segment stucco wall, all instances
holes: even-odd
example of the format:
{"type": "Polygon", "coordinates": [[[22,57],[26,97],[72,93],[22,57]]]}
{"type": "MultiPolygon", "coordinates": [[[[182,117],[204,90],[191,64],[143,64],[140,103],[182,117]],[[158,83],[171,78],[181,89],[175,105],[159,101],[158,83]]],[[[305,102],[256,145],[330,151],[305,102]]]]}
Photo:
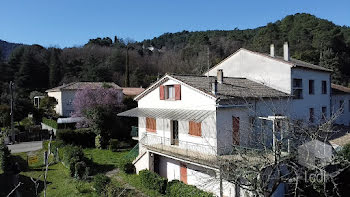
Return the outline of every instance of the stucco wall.
{"type": "Polygon", "coordinates": [[[290,82],[291,76],[291,66],[288,64],[281,61],[277,61],[271,58],[265,56],[259,55],[253,52],[248,51],[243,48],[236,53],[229,57],[225,60],[212,69],[209,73],[210,76],[217,76],[217,69],[223,69],[224,77],[242,77],[246,78],[263,83],[271,87],[284,92],[289,93],[291,92],[290,82]]]}
{"type": "MultiPolygon", "coordinates": [[[[327,118],[329,118],[331,110],[330,107],[330,91],[331,93],[330,84],[331,86],[330,79],[330,74],[326,72],[311,71],[303,69],[293,68],[292,71],[292,78],[302,78],[303,95],[303,99],[293,99],[292,106],[291,117],[294,119],[298,119],[308,121],[309,119],[309,108],[314,108],[314,115],[315,123],[317,123],[321,120],[322,110],[323,106],[327,107],[327,118]],[[314,80],[314,87],[315,93],[312,95],[309,94],[309,80],[314,80]],[[322,94],[322,80],[327,81],[327,94],[322,94]]],[[[293,82],[291,79],[291,87],[293,82]]]]}
{"type": "Polygon", "coordinates": [[[350,94],[345,94],[341,95],[332,95],[332,102],[331,109],[333,114],[337,114],[338,116],[336,120],[335,121],[336,124],[342,124],[348,126],[350,126],[350,94]],[[343,110],[343,111],[341,114],[340,105],[340,100],[344,101],[343,110]]]}
{"type": "MultiPolygon", "coordinates": [[[[138,108],[151,108],[174,109],[208,110],[212,111],[212,115],[203,120],[201,125],[202,129],[202,135],[201,137],[189,135],[189,121],[179,120],[179,145],[175,147],[186,148],[190,150],[199,151],[211,154],[216,154],[216,115],[215,117],[216,103],[214,98],[205,95],[199,91],[175,80],[168,80],[162,85],[168,85],[181,84],[181,100],[160,100],[159,92],[159,88],[157,88],[138,101],[138,108]]],[[[171,120],[163,119],[156,119],[156,133],[151,132],[147,132],[147,136],[155,136],[155,138],[164,138],[166,144],[170,146],[171,128],[171,120]]],[[[140,141],[146,132],[146,118],[141,117],[138,124],[139,128],[140,141]]]]}

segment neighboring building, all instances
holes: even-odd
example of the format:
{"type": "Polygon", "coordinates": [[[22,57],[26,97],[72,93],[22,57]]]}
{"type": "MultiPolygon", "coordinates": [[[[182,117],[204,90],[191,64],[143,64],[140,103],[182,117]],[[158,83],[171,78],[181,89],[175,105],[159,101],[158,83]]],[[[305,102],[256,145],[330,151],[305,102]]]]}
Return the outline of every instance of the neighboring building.
{"type": "Polygon", "coordinates": [[[350,126],[350,88],[345,87],[340,85],[332,84],[332,100],[331,98],[332,114],[337,117],[336,118],[335,123],[341,125],[350,126]]]}
{"type": "Polygon", "coordinates": [[[71,82],[73,83],[66,84],[47,90],[48,96],[56,98],[56,99],[58,103],[55,108],[56,113],[60,115],[66,117],[70,117],[73,112],[74,112],[73,103],[74,98],[77,91],[88,87],[93,89],[96,88],[100,88],[105,86],[106,85],[113,88],[120,89],[121,92],[122,90],[123,89],[114,83],[100,82],[71,82]]]}
{"type": "MultiPolygon", "coordinates": [[[[284,43],[284,57],[278,57],[274,55],[274,46],[271,44],[270,55],[268,55],[251,51],[242,48],[211,69],[209,71],[209,76],[215,76],[218,69],[222,69],[225,73],[224,77],[245,77],[248,79],[258,82],[275,89],[290,94],[294,95],[293,99],[290,103],[291,111],[283,113],[295,120],[302,120],[311,123],[316,123],[325,118],[329,118],[331,113],[330,105],[331,85],[331,70],[327,69],[323,67],[311,64],[298,60],[289,57],[288,43],[284,43]]],[[[203,74],[207,75],[208,73],[203,74]]]]}
{"type": "Polygon", "coordinates": [[[141,87],[140,88],[132,87],[122,87],[122,90],[125,97],[129,97],[133,98],[135,97],[144,91],[145,89],[141,87]]]}

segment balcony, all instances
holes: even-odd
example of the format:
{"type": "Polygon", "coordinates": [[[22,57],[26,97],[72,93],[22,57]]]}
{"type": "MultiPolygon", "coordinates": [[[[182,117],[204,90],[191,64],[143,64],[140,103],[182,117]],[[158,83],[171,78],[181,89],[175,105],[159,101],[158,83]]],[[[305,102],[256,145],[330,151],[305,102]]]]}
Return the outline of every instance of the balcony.
{"type": "Polygon", "coordinates": [[[140,144],[148,148],[148,150],[175,157],[181,159],[206,165],[216,167],[217,164],[216,147],[213,147],[207,144],[202,144],[184,141],[180,140],[178,145],[172,145],[170,138],[149,134],[146,133],[140,140],[140,144]]]}
{"type": "Polygon", "coordinates": [[[131,136],[133,140],[138,140],[138,127],[134,126],[131,126],[131,131],[130,136],[131,136]]]}

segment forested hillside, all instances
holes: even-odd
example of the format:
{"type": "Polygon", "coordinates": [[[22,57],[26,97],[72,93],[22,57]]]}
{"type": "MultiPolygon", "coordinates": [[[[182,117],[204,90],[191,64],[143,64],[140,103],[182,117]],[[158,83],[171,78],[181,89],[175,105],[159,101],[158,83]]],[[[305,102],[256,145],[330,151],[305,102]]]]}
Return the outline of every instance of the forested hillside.
{"type": "MultiPolygon", "coordinates": [[[[333,82],[345,85],[350,83],[350,28],[336,25],[329,21],[307,14],[296,14],[287,16],[283,19],[255,29],[222,31],[218,30],[212,31],[166,33],[158,37],[140,42],[136,42],[115,38],[102,38],[92,39],[82,47],[67,48],[63,49],[55,48],[45,48],[38,45],[16,47],[6,61],[2,59],[0,63],[0,83],[1,103],[8,103],[8,83],[11,79],[16,82],[17,102],[23,102],[29,105],[28,96],[31,91],[36,90],[41,91],[65,83],[76,81],[112,81],[122,86],[128,85],[133,86],[147,86],[166,72],[174,73],[201,74],[208,68],[208,50],[209,52],[209,65],[213,66],[229,55],[242,47],[256,51],[268,53],[270,44],[274,42],[277,55],[282,55],[282,44],[288,40],[292,57],[329,68],[334,69],[333,82]],[[129,65],[127,70],[125,64],[129,65]]],[[[21,110],[26,111],[23,103],[21,110]]]]}

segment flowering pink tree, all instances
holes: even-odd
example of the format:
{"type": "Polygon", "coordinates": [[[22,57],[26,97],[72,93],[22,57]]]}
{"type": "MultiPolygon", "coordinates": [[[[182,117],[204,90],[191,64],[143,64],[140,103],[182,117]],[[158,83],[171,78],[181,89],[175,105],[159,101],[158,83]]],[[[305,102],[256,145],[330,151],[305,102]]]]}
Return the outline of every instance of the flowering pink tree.
{"type": "Polygon", "coordinates": [[[121,107],[124,105],[122,104],[123,98],[123,94],[121,89],[111,88],[99,87],[101,88],[94,88],[87,86],[87,87],[81,90],[76,93],[75,98],[73,102],[74,111],[74,117],[83,117],[85,111],[95,107],[99,107],[116,108],[121,107]]]}

